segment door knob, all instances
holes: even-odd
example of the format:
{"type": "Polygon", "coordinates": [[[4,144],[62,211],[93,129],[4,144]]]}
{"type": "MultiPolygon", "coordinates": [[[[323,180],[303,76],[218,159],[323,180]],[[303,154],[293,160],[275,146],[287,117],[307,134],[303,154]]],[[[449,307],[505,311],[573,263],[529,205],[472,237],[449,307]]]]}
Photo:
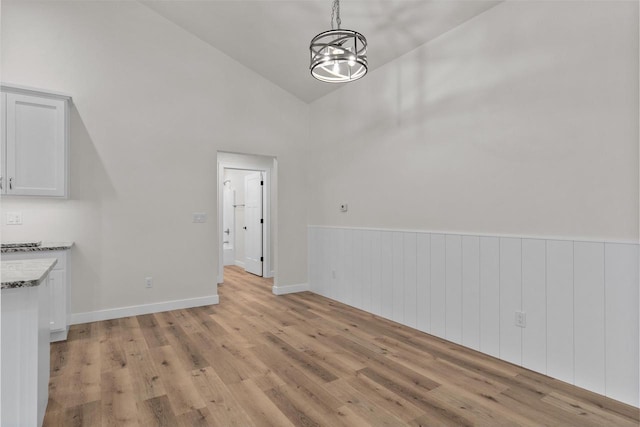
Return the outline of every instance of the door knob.
{"type": "Polygon", "coordinates": [[[243,229],[246,230],[247,228],[248,227],[244,226],[243,229]]]}

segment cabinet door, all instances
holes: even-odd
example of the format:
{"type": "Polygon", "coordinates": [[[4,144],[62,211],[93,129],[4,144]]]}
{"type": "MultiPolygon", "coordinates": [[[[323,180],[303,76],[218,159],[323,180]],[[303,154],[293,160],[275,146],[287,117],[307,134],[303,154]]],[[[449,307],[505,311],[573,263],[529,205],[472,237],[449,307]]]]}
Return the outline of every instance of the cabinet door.
{"type": "Polygon", "coordinates": [[[6,194],[6,169],[5,165],[6,153],[6,94],[1,92],[0,107],[0,138],[1,142],[0,145],[0,194],[6,194]]]}
{"type": "Polygon", "coordinates": [[[66,279],[64,270],[52,270],[49,275],[49,299],[50,331],[64,331],[66,328],[66,294],[65,289],[66,279]]]}
{"type": "Polygon", "coordinates": [[[9,195],[65,196],[66,168],[66,101],[58,99],[44,98],[22,94],[6,93],[6,182],[4,186],[9,195]]]}

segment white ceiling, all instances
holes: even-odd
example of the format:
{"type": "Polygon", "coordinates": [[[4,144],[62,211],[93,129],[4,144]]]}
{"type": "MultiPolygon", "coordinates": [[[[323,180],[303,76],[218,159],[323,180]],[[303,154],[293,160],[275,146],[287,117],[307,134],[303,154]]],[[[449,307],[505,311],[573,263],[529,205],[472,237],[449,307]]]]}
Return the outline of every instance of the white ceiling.
{"type": "MultiPolygon", "coordinates": [[[[141,3],[248,67],[305,102],[311,102],[340,87],[340,85],[320,82],[311,77],[309,70],[309,43],[312,37],[321,32],[330,29],[332,0],[148,0],[141,3]]],[[[363,34],[368,40],[369,72],[433,39],[502,1],[476,0],[342,0],[341,5],[342,28],[355,30],[363,34]]]]}

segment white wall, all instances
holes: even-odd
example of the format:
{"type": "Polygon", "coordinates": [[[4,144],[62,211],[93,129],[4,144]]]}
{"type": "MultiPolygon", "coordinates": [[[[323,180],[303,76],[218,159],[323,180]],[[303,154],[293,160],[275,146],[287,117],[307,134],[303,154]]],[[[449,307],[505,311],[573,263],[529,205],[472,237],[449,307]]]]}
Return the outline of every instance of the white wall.
{"type": "Polygon", "coordinates": [[[432,230],[638,241],[638,2],[590,1],[571,2],[516,1],[502,3],[412,52],[311,104],[311,118],[325,127],[314,129],[310,168],[310,224],[432,230]],[[348,202],[350,211],[342,215],[337,206],[348,202]]]}
{"type": "Polygon", "coordinates": [[[217,217],[217,150],[278,156],[279,171],[279,282],[293,284],[306,282],[306,215],[305,147],[308,115],[305,104],[137,2],[40,2],[2,1],[2,81],[64,92],[73,95],[74,105],[71,114],[71,199],[61,200],[2,198],[2,210],[23,211],[23,226],[2,226],[2,239],[73,240],[71,306],[72,314],[126,306],[215,295],[218,258],[217,217]],[[206,224],[192,224],[192,212],[208,212],[206,224]],[[154,289],[144,289],[144,276],[154,276],[154,289]]]}
{"type": "Polygon", "coordinates": [[[638,2],[524,2],[514,1],[501,4],[365,77],[311,104],[311,118],[325,127],[313,130],[309,179],[310,192],[309,269],[311,290],[334,299],[625,402],[638,406],[638,135],[638,2]],[[515,311],[527,312],[527,328],[515,327],[515,311]],[[338,212],[342,202],[350,204],[348,213],[338,212]]]}

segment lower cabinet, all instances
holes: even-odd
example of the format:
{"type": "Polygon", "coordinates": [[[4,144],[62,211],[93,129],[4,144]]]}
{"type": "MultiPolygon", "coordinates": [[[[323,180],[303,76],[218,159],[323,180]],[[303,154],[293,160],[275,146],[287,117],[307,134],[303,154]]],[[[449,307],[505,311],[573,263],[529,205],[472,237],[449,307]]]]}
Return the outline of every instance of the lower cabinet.
{"type": "Polygon", "coordinates": [[[68,329],[69,306],[68,265],[68,250],[60,250],[58,251],[45,251],[21,252],[2,254],[2,260],[32,259],[53,258],[57,258],[57,263],[49,274],[48,288],[49,314],[50,342],[63,341],[67,339],[68,329]]]}
{"type": "Polygon", "coordinates": [[[42,425],[48,401],[48,390],[50,362],[49,291],[48,280],[44,279],[39,286],[2,290],[1,301],[1,333],[2,337],[1,354],[1,406],[0,425],[10,427],[38,427],[42,425]]]}

